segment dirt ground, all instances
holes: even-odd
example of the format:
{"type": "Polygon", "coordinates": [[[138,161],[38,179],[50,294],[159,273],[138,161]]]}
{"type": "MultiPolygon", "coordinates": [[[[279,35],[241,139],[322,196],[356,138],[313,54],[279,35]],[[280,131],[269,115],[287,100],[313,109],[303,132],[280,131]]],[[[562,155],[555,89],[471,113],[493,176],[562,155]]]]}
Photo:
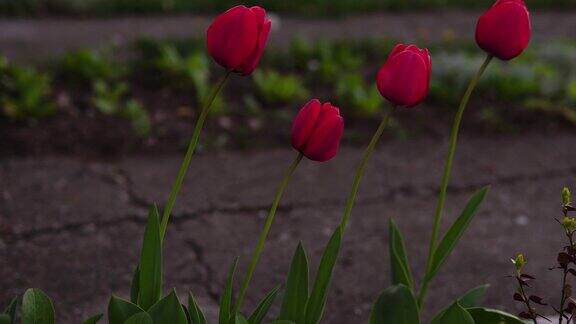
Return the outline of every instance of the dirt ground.
{"type": "MultiPolygon", "coordinates": [[[[180,161],[180,156],[128,157],[115,162],[53,157],[0,159],[0,306],[28,286],[41,287],[52,296],[56,304],[58,323],[76,323],[94,313],[105,311],[110,293],[127,296],[131,274],[137,260],[147,207],[153,202],[164,202],[180,161]]],[[[527,271],[537,277],[533,290],[555,301],[560,279],[559,274],[549,270],[561,245],[561,234],[554,217],[560,216],[560,189],[574,184],[576,151],[572,150],[576,135],[532,135],[462,140],[457,156],[444,225],[453,220],[474,191],[487,183],[493,187],[471,227],[433,285],[426,316],[470,288],[483,283],[492,284],[486,304],[513,312],[519,311],[512,299],[513,287],[509,257],[524,251],[528,259],[527,271]]],[[[183,296],[190,289],[198,296],[201,304],[213,319],[226,272],[235,255],[242,259],[239,273],[243,274],[278,180],[295,153],[288,150],[267,150],[256,152],[206,154],[195,157],[167,235],[165,259],[166,288],[175,286],[183,296]]],[[[422,273],[439,178],[446,147],[446,141],[420,139],[382,143],[371,162],[356,205],[335,274],[325,317],[327,323],[362,323],[368,318],[371,306],[380,291],[389,284],[387,221],[394,217],[407,238],[410,261],[418,276],[422,273]]],[[[354,168],[362,150],[345,146],[336,159],[326,164],[305,161],[297,171],[282,203],[260,266],[248,296],[247,310],[272,287],[282,283],[293,250],[299,240],[303,241],[314,269],[318,262],[322,248],[340,218],[354,168]]]]}
{"type": "MultiPolygon", "coordinates": [[[[170,38],[174,39],[196,37],[202,37],[211,19],[207,17],[185,15],[162,17],[130,17],[106,19],[83,19],[55,18],[34,20],[20,19],[0,19],[0,53],[16,61],[37,60],[56,55],[73,48],[121,46],[142,38],[170,38]]],[[[316,20],[274,16],[274,27],[270,39],[272,46],[287,46],[295,36],[313,40],[319,39],[384,38],[408,42],[421,41],[434,41],[457,38],[472,39],[476,21],[481,12],[453,11],[439,11],[441,12],[401,13],[377,13],[369,15],[351,16],[341,20],[316,20]]],[[[532,12],[533,32],[533,39],[546,41],[552,38],[576,38],[576,12],[532,12]]]]}

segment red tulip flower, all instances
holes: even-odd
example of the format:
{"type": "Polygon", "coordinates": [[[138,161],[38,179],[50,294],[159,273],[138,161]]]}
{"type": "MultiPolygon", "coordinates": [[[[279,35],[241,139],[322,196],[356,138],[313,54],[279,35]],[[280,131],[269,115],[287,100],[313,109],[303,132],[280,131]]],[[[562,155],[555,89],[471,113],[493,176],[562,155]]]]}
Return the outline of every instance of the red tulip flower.
{"type": "Polygon", "coordinates": [[[481,48],[490,54],[503,60],[509,60],[519,55],[525,50],[529,43],[531,35],[531,31],[530,14],[523,0],[498,0],[492,7],[481,16],[477,24],[476,33],[476,41],[481,48]]]}
{"type": "Polygon", "coordinates": [[[300,110],[293,123],[292,130],[292,144],[295,149],[311,160],[322,162],[330,160],[335,156],[338,150],[344,127],[344,121],[340,114],[339,109],[329,103],[322,104],[318,99],[312,99],[300,110]]]}
{"type": "Polygon", "coordinates": [[[421,49],[414,45],[397,44],[394,48],[388,59],[378,72],[377,79],[377,86],[382,96],[397,106],[412,107],[417,105],[423,101],[428,94],[430,81],[432,63],[428,49],[421,49]]]}
{"type": "Polygon", "coordinates": [[[271,20],[267,18],[266,12],[263,8],[256,6],[249,8],[241,5],[232,8],[220,15],[216,17],[208,29],[207,34],[207,45],[209,53],[216,62],[229,70],[245,75],[251,74],[257,66],[261,58],[267,41],[271,26],[271,20]]]}

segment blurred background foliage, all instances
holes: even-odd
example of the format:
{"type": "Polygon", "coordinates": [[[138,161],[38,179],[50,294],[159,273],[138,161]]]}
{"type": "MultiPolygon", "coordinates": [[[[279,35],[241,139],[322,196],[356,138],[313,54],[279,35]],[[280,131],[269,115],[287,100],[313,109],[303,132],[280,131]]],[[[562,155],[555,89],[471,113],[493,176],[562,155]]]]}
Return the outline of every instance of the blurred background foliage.
{"type": "MultiPolygon", "coordinates": [[[[219,12],[237,4],[236,0],[95,0],[0,0],[0,13],[4,15],[45,15],[49,14],[62,15],[105,15],[174,12],[207,13],[219,12]]],[[[341,0],[337,1],[327,0],[291,0],[287,1],[267,0],[254,1],[248,0],[243,2],[247,5],[262,5],[269,10],[281,13],[311,16],[330,16],[373,11],[378,10],[403,10],[449,8],[485,8],[494,2],[491,0],[341,0]]],[[[576,8],[576,0],[525,0],[531,8],[576,8]]]]}
{"type": "MultiPolygon", "coordinates": [[[[134,45],[128,54],[118,55],[112,50],[104,51],[82,50],[73,51],[50,63],[39,66],[23,66],[0,59],[0,101],[3,107],[0,118],[13,122],[31,121],[38,123],[50,116],[64,116],[71,113],[114,116],[130,122],[135,134],[141,137],[162,134],[172,121],[191,120],[212,85],[223,73],[206,55],[203,42],[199,40],[179,41],[175,42],[143,40],[134,45]]],[[[217,98],[214,114],[221,117],[217,126],[227,131],[229,137],[237,140],[259,131],[284,129],[295,112],[312,95],[340,106],[353,130],[347,133],[352,139],[355,135],[354,126],[377,121],[386,104],[375,87],[374,76],[395,42],[387,40],[327,41],[313,42],[295,38],[288,50],[268,49],[260,66],[251,78],[237,78],[235,91],[226,91],[217,98]]],[[[514,132],[532,124],[523,120],[545,120],[576,125],[576,43],[559,41],[532,47],[512,64],[495,62],[481,81],[473,103],[476,107],[474,121],[478,128],[491,131],[514,132]]],[[[444,115],[455,108],[467,82],[483,58],[473,43],[443,42],[429,46],[433,56],[433,76],[427,104],[434,107],[434,112],[444,115]]],[[[397,134],[404,135],[415,121],[395,123],[397,134]]],[[[433,127],[427,116],[420,128],[433,127]]],[[[225,145],[229,139],[219,139],[225,145]]],[[[355,127],[360,134],[363,127],[355,127]]]]}

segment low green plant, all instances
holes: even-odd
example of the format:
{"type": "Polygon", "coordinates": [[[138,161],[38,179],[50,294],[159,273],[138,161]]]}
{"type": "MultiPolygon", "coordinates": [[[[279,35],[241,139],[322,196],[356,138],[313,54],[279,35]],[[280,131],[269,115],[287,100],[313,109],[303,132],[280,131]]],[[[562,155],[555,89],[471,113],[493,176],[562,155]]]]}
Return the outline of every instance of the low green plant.
{"type": "Polygon", "coordinates": [[[552,267],[548,269],[560,274],[560,283],[559,296],[556,302],[549,296],[545,298],[535,294],[534,289],[532,284],[537,278],[527,273],[526,269],[528,263],[527,259],[523,254],[519,254],[511,260],[514,266],[514,273],[510,277],[515,279],[515,284],[516,288],[513,295],[513,300],[521,305],[523,310],[519,315],[521,318],[525,319],[531,323],[537,324],[539,319],[549,322],[553,321],[543,314],[543,309],[549,309],[545,312],[549,312],[557,315],[559,324],[564,323],[573,323],[576,315],[576,301],[572,295],[572,279],[576,272],[576,247],[575,243],[576,225],[576,218],[571,216],[576,210],[572,203],[571,191],[565,187],[562,191],[561,197],[562,205],[561,213],[559,212],[560,217],[553,219],[560,225],[561,231],[559,231],[558,236],[563,241],[563,245],[559,250],[556,256],[556,264],[552,267]]]}
{"type": "Polygon", "coordinates": [[[94,50],[84,49],[69,52],[56,64],[56,74],[73,86],[81,86],[88,87],[97,80],[105,80],[107,81],[118,80],[126,76],[128,71],[122,64],[110,59],[108,55],[94,50]]]}
{"type": "Polygon", "coordinates": [[[282,74],[274,70],[270,70],[256,71],[254,74],[254,82],[256,89],[256,91],[265,104],[278,104],[295,103],[305,99],[308,95],[308,92],[304,85],[302,80],[297,75],[289,74],[282,74]]]}
{"type": "MultiPolygon", "coordinates": [[[[145,59],[150,62],[155,72],[160,74],[159,80],[173,88],[183,91],[188,91],[192,90],[196,95],[196,102],[197,106],[201,106],[204,100],[209,94],[212,85],[210,81],[211,75],[209,60],[203,51],[195,50],[186,55],[181,54],[176,46],[164,43],[156,44],[156,50],[149,49],[149,56],[145,59]]],[[[215,99],[213,105],[213,111],[218,114],[222,114],[226,106],[223,96],[219,94],[215,99]]]]}
{"type": "Polygon", "coordinates": [[[376,87],[370,83],[366,83],[361,75],[357,74],[348,74],[340,77],[337,82],[336,89],[336,94],[342,101],[342,107],[346,107],[347,113],[361,117],[372,117],[376,116],[380,113],[382,106],[381,97],[376,87]]]}
{"type": "Polygon", "coordinates": [[[103,114],[112,115],[117,115],[130,121],[135,132],[141,136],[145,136],[149,134],[151,125],[149,115],[139,102],[134,99],[127,98],[128,86],[125,82],[108,83],[101,80],[96,80],[93,86],[93,93],[92,102],[95,108],[103,114]]]}
{"type": "Polygon", "coordinates": [[[51,324],[55,323],[55,311],[52,303],[50,299],[42,290],[34,288],[26,290],[21,299],[17,297],[13,299],[6,308],[3,313],[0,313],[0,323],[5,324],[15,324],[17,319],[20,318],[23,324],[35,323],[44,324],[51,324]],[[18,312],[18,307],[20,304],[20,312],[18,312]]]}
{"type": "Polygon", "coordinates": [[[349,73],[357,73],[364,63],[366,55],[363,51],[359,50],[359,44],[355,42],[345,42],[321,40],[317,42],[310,42],[300,38],[294,38],[289,49],[289,56],[285,57],[281,55],[274,63],[278,65],[306,72],[308,78],[315,82],[319,81],[325,84],[332,85],[342,74],[349,73]]]}
{"type": "Polygon", "coordinates": [[[37,119],[51,115],[56,112],[56,107],[51,98],[51,78],[46,74],[41,73],[30,67],[19,66],[8,62],[6,58],[0,58],[0,104],[3,114],[10,119],[18,120],[27,119],[37,119]]]}

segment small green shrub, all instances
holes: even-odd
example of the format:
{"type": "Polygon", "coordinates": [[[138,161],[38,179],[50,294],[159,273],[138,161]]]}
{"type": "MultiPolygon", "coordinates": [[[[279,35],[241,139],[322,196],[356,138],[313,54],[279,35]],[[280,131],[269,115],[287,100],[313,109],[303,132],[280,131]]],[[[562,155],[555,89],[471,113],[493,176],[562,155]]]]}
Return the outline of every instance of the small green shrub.
{"type": "Polygon", "coordinates": [[[51,97],[51,80],[49,76],[39,72],[32,68],[19,66],[10,63],[4,58],[0,58],[0,104],[4,115],[11,119],[19,120],[22,119],[37,119],[54,114],[56,109],[51,97]]]}
{"type": "Polygon", "coordinates": [[[74,85],[78,84],[84,86],[90,86],[95,80],[116,80],[122,78],[127,74],[127,70],[120,64],[112,60],[103,54],[92,50],[83,49],[67,53],[56,67],[58,75],[66,81],[74,85]]]}
{"type": "Polygon", "coordinates": [[[93,91],[93,96],[92,101],[95,108],[103,114],[112,115],[117,115],[130,121],[135,132],[141,136],[145,136],[149,134],[151,126],[149,117],[146,111],[136,99],[127,99],[127,93],[129,88],[127,84],[123,82],[113,83],[111,84],[101,80],[94,82],[93,91]]]}
{"type": "Polygon", "coordinates": [[[254,81],[257,92],[262,99],[264,103],[271,104],[281,104],[298,102],[304,99],[308,96],[308,92],[305,87],[301,79],[297,75],[291,74],[282,74],[273,70],[264,70],[254,72],[254,81]]]}
{"type": "Polygon", "coordinates": [[[353,47],[347,46],[341,43],[337,43],[325,41],[319,41],[313,46],[307,47],[302,43],[293,47],[292,54],[297,57],[296,62],[303,65],[301,66],[311,73],[312,78],[316,78],[326,84],[332,84],[344,73],[349,73],[358,71],[365,62],[363,54],[355,52],[353,47]]]}
{"type": "MultiPolygon", "coordinates": [[[[179,91],[192,91],[196,96],[198,108],[202,105],[204,98],[209,95],[212,85],[211,80],[210,61],[203,51],[194,50],[184,56],[179,49],[175,45],[163,43],[149,44],[140,64],[147,65],[153,69],[149,73],[155,74],[155,82],[179,91]]],[[[214,101],[212,108],[212,113],[222,114],[226,106],[223,96],[219,94],[214,101]]]]}
{"type": "Polygon", "coordinates": [[[366,83],[361,75],[357,74],[350,74],[339,77],[337,82],[336,91],[337,98],[342,101],[341,107],[346,107],[347,113],[355,115],[359,117],[371,117],[379,115],[383,102],[382,98],[377,89],[373,83],[366,83]]]}

